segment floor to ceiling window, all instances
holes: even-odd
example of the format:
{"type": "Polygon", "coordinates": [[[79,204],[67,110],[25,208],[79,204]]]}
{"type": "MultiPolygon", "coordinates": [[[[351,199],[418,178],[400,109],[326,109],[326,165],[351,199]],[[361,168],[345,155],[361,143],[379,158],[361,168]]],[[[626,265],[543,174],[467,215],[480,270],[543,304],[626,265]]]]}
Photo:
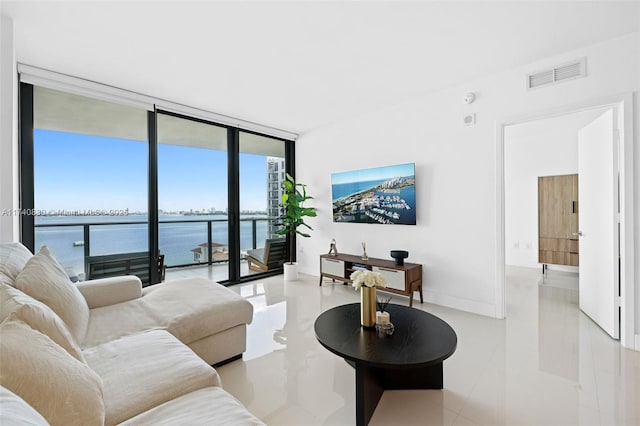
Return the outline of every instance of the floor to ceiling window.
{"type": "MultiPolygon", "coordinates": [[[[278,228],[276,223],[279,216],[282,191],[281,186],[285,176],[285,146],[282,140],[246,132],[240,132],[239,139],[240,211],[241,215],[240,238],[242,256],[246,258],[247,251],[254,249],[264,249],[266,239],[279,237],[275,232],[278,228]]],[[[258,272],[245,267],[242,271],[243,275],[258,272]]]]}
{"type": "Polygon", "coordinates": [[[227,147],[227,128],[166,114],[158,114],[157,124],[158,128],[158,206],[159,220],[158,235],[160,252],[165,255],[165,264],[169,267],[192,265],[197,264],[201,265],[218,266],[212,269],[212,277],[218,281],[229,279],[229,245],[227,147]]]}
{"type": "MultiPolygon", "coordinates": [[[[275,220],[280,214],[280,186],[286,172],[292,173],[293,144],[289,140],[272,137],[215,122],[215,114],[210,119],[161,110],[142,95],[120,98],[122,91],[104,97],[106,86],[94,91],[96,83],[82,83],[83,89],[66,92],[66,84],[45,87],[22,81],[20,95],[21,209],[32,213],[21,218],[22,241],[34,252],[47,245],[72,277],[88,276],[88,259],[127,256],[146,256],[149,283],[156,282],[161,273],[158,267],[158,257],[163,259],[165,268],[208,267],[210,278],[227,284],[236,282],[256,272],[249,270],[245,255],[250,250],[264,247],[266,239],[275,237],[275,220]]],[[[280,272],[270,268],[269,273],[280,272]]]]}
{"type": "Polygon", "coordinates": [[[86,253],[94,256],[133,252],[144,252],[148,250],[147,182],[148,166],[147,122],[145,110],[35,86],[33,92],[33,209],[35,249],[47,245],[72,278],[84,271],[86,253]]]}

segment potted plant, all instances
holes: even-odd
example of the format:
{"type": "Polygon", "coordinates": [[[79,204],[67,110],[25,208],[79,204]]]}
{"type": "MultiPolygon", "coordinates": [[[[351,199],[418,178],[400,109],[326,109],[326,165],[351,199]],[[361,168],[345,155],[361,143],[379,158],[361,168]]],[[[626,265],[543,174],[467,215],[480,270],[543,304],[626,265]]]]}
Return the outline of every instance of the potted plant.
{"type": "Polygon", "coordinates": [[[313,198],[306,193],[306,185],[295,181],[293,177],[287,173],[286,178],[282,183],[283,190],[281,207],[283,208],[283,214],[279,223],[282,227],[276,234],[289,236],[289,261],[283,265],[284,268],[285,280],[297,280],[297,266],[294,262],[295,244],[295,234],[299,235],[303,237],[311,237],[308,233],[303,232],[298,228],[305,227],[312,231],[312,228],[304,222],[304,217],[317,217],[315,208],[311,207],[304,207],[304,202],[313,198]]]}

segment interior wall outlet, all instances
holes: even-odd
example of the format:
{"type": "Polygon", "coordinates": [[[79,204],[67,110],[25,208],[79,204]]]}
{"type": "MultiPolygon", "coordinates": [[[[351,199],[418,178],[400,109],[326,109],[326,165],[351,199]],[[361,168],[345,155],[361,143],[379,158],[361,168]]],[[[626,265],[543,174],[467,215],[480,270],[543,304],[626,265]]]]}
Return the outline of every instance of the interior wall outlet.
{"type": "Polygon", "coordinates": [[[475,113],[471,113],[463,116],[463,124],[468,127],[468,126],[472,126],[475,125],[476,120],[475,113]]]}

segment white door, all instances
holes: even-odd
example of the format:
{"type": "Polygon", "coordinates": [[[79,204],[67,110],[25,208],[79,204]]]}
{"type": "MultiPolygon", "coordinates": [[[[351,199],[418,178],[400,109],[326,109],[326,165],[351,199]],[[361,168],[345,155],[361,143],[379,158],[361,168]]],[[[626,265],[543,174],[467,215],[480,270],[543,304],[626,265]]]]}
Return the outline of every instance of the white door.
{"type": "Polygon", "coordinates": [[[619,338],[620,323],[619,316],[619,269],[618,196],[618,146],[616,134],[616,115],[614,109],[610,109],[578,132],[578,187],[580,240],[579,245],[579,308],[615,339],[619,338]]]}

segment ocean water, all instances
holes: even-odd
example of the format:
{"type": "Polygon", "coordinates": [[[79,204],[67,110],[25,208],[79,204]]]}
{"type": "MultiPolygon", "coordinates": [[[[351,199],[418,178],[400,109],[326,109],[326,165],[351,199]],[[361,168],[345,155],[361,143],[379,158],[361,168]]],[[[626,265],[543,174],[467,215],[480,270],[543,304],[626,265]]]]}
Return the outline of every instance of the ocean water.
{"type": "Polygon", "coordinates": [[[389,179],[380,179],[378,180],[365,181],[357,182],[349,182],[341,184],[332,184],[332,202],[337,200],[360,192],[374,187],[388,180],[389,179]]]}
{"type": "MultiPolygon", "coordinates": [[[[416,208],[415,185],[401,188],[398,194],[389,194],[382,191],[375,191],[376,196],[399,195],[411,208],[411,210],[389,208],[385,209],[393,213],[396,212],[400,215],[400,220],[393,220],[397,224],[408,224],[412,225],[416,223],[416,208]]],[[[353,195],[374,187],[388,180],[389,179],[376,180],[361,182],[357,182],[332,185],[332,202],[353,195]]],[[[375,221],[367,219],[363,219],[364,222],[368,222],[375,223],[375,221]]]]}
{"type": "MultiPolygon", "coordinates": [[[[148,232],[147,217],[140,215],[127,216],[36,216],[36,225],[44,225],[36,227],[35,238],[36,251],[45,244],[68,272],[80,272],[84,270],[84,246],[73,244],[83,240],[84,233],[82,224],[91,223],[90,232],[90,255],[102,255],[119,253],[148,251],[148,232]],[[116,222],[137,222],[135,223],[120,224],[116,222]],[[61,224],[70,226],[53,226],[61,224]]],[[[202,221],[212,220],[212,242],[226,246],[228,242],[228,223],[225,215],[182,216],[160,215],[159,234],[159,251],[165,255],[165,264],[169,266],[194,263],[194,254],[192,250],[207,242],[207,223],[202,221]],[[184,221],[180,223],[162,223],[176,220],[184,221]]],[[[268,233],[268,221],[265,216],[242,217],[240,226],[241,252],[253,248],[252,228],[254,220],[256,224],[256,247],[262,247],[268,233]]]]}

